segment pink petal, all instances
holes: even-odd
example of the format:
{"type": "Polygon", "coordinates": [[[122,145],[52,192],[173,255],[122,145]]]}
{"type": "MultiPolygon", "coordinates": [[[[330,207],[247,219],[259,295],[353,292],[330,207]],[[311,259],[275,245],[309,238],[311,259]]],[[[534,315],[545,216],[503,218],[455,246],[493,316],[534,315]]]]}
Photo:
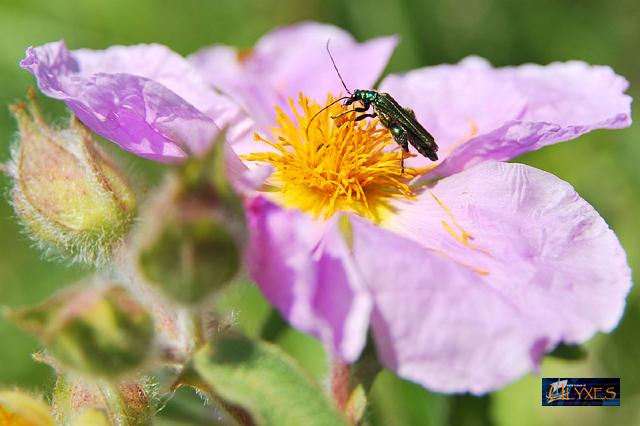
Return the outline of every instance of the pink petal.
{"type": "Polygon", "coordinates": [[[419,69],[403,75],[391,75],[382,82],[381,89],[389,92],[403,105],[413,108],[419,121],[435,136],[440,147],[439,156],[444,160],[438,168],[429,173],[428,178],[449,175],[488,159],[504,161],[551,144],[572,139],[592,130],[602,128],[623,128],[631,124],[630,109],[631,98],[623,93],[629,85],[625,79],[615,74],[610,67],[592,66],[576,61],[552,64],[545,66],[529,64],[516,67],[494,68],[482,58],[470,57],[455,65],[444,65],[419,69]]]}
{"type": "Polygon", "coordinates": [[[236,152],[228,141],[224,142],[224,157],[225,175],[235,192],[242,195],[251,196],[255,190],[259,188],[273,172],[273,168],[268,165],[257,165],[250,169],[247,166],[238,156],[236,152]]]}
{"type": "Polygon", "coordinates": [[[397,37],[378,38],[358,44],[349,33],[334,26],[312,22],[307,22],[278,29],[264,36],[256,45],[255,49],[240,59],[238,51],[227,46],[215,46],[196,53],[188,58],[210,83],[237,99],[263,127],[271,125],[275,117],[274,105],[288,108],[288,97],[297,100],[300,91],[320,103],[324,103],[328,93],[336,94],[345,92],[326,52],[326,43],[330,39],[330,48],[347,86],[352,90],[358,88],[371,88],[382,72],[397,42],[397,37]]]}
{"type": "Polygon", "coordinates": [[[405,378],[438,392],[461,392],[484,393],[512,381],[534,368],[546,343],[544,337],[534,324],[504,297],[483,283],[475,273],[411,240],[376,227],[358,218],[353,218],[354,256],[374,297],[372,325],[379,357],[385,366],[405,378]]]}
{"type": "Polygon", "coordinates": [[[250,233],[250,244],[247,259],[250,274],[268,299],[294,327],[314,335],[326,344],[335,354],[340,356],[346,361],[354,361],[360,353],[365,343],[371,305],[370,297],[354,266],[347,247],[335,221],[326,222],[316,221],[304,214],[293,210],[284,210],[262,197],[248,200],[246,208],[250,233]]]}
{"type": "Polygon", "coordinates": [[[171,162],[185,158],[189,153],[199,154],[206,150],[215,138],[219,130],[211,115],[223,122],[236,113],[230,103],[206,85],[182,58],[165,47],[155,45],[126,47],[118,46],[102,51],[81,50],[77,52],[69,52],[63,42],[54,42],[35,48],[29,48],[21,66],[34,74],[43,93],[51,97],[63,100],[85,124],[97,133],[113,141],[125,149],[143,157],[158,161],[171,162]]]}
{"type": "Polygon", "coordinates": [[[79,49],[72,52],[72,57],[77,61],[80,74],[86,77],[99,73],[120,74],[129,74],[147,78],[161,84],[201,111],[206,112],[212,117],[217,119],[219,115],[226,113],[226,108],[232,108],[233,103],[225,97],[218,94],[201,78],[199,72],[182,57],[165,46],[157,44],[147,45],[113,46],[101,51],[86,49],[79,49]]]}
{"type": "Polygon", "coordinates": [[[195,69],[201,73],[202,78],[234,99],[252,118],[250,134],[256,130],[256,122],[265,128],[273,123],[275,112],[274,108],[278,103],[272,88],[266,86],[266,82],[262,81],[259,76],[253,75],[246,70],[243,64],[238,58],[239,53],[234,47],[218,46],[203,49],[191,55],[188,59],[195,69]]]}
{"type": "MultiPolygon", "coordinates": [[[[498,351],[513,356],[549,350],[559,342],[581,343],[598,331],[610,331],[616,326],[624,310],[625,298],[631,285],[631,277],[624,251],[615,235],[594,209],[576,194],[572,187],[551,174],[520,164],[487,162],[441,180],[422,194],[416,202],[397,203],[398,212],[384,227],[413,242],[405,248],[390,249],[407,260],[390,262],[385,252],[378,253],[392,271],[409,271],[411,262],[418,265],[392,283],[378,269],[367,277],[367,283],[375,291],[384,291],[384,297],[374,293],[374,324],[384,323],[390,337],[380,346],[391,345],[394,359],[406,360],[413,369],[409,377],[433,389],[447,390],[432,382],[433,369],[447,369],[447,363],[464,370],[450,372],[450,376],[472,377],[468,371],[493,369],[489,362],[471,363],[468,358],[474,350],[475,342],[507,322],[523,327],[525,337],[518,347],[511,333],[492,337],[490,343],[498,351]],[[393,290],[409,285],[416,298],[428,299],[431,309],[445,309],[450,321],[466,329],[465,339],[460,338],[457,326],[447,332],[445,324],[442,334],[435,337],[441,344],[439,349],[450,352],[439,367],[434,362],[439,356],[427,331],[435,327],[426,311],[402,317],[379,307],[383,297],[396,298],[393,290]],[[458,266],[465,276],[451,278],[442,271],[427,267],[434,254],[458,266]],[[475,325],[467,322],[474,303],[466,298],[479,298],[479,303],[488,306],[475,325]],[[456,293],[441,296],[449,305],[431,300],[431,293],[449,290],[456,293]],[[489,302],[491,298],[503,301],[513,310],[507,315],[508,311],[489,302]],[[467,281],[470,287],[450,283],[459,279],[467,281]],[[465,245],[462,230],[468,233],[465,245]],[[403,322],[413,321],[413,329],[403,322]],[[411,347],[405,343],[412,339],[414,343],[411,347]],[[420,296],[420,287],[426,295],[420,296]]],[[[495,389],[522,374],[523,358],[512,372],[506,371],[483,383],[460,381],[455,391],[469,390],[477,392],[495,389]]],[[[357,248],[373,246],[371,241],[355,247],[360,270],[368,270],[370,259],[361,260],[357,248]]],[[[402,289],[398,300],[384,300],[384,304],[406,304],[402,289]]],[[[406,367],[401,360],[394,364],[401,373],[406,367]]],[[[380,243],[375,247],[389,247],[390,243],[380,243]]]]}

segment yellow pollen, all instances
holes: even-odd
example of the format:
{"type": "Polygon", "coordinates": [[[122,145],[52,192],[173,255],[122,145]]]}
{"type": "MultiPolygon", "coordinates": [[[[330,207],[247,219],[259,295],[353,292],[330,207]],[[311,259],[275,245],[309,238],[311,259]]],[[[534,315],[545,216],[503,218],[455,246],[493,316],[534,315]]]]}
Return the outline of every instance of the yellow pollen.
{"type": "Polygon", "coordinates": [[[439,249],[427,248],[433,252],[443,256],[457,263],[461,266],[466,268],[473,272],[474,272],[482,276],[486,276],[490,275],[490,272],[484,268],[476,267],[465,262],[460,261],[446,252],[439,249]]]}
{"type": "Polygon", "coordinates": [[[486,250],[471,244],[469,240],[473,240],[473,236],[468,232],[457,222],[449,208],[432,192],[429,193],[437,203],[445,212],[457,230],[457,231],[446,221],[442,219],[441,224],[445,230],[459,242],[469,248],[485,254],[491,257],[491,253],[486,250]]]}
{"type": "MultiPolygon", "coordinates": [[[[417,170],[407,167],[402,174],[402,151],[392,138],[388,130],[380,125],[378,119],[367,119],[355,122],[358,113],[348,113],[338,118],[333,118],[349,110],[340,101],[313,117],[322,107],[301,94],[298,107],[290,98],[289,102],[293,117],[288,116],[281,108],[276,107],[277,113],[276,126],[271,129],[274,137],[266,139],[255,133],[255,140],[272,146],[271,152],[257,152],[241,157],[246,160],[270,164],[275,169],[268,183],[276,190],[270,194],[287,207],[296,208],[309,212],[317,217],[329,218],[338,211],[351,211],[378,223],[392,210],[390,201],[395,198],[414,199],[414,193],[408,184],[417,174],[417,170]]],[[[336,99],[328,96],[327,105],[336,99]]]]}

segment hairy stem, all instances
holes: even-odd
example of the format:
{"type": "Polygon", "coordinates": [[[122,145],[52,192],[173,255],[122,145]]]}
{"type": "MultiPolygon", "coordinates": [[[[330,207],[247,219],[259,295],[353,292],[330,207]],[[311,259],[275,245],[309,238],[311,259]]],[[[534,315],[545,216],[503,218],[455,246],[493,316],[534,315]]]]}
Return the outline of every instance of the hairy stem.
{"type": "Polygon", "coordinates": [[[116,426],[128,426],[128,422],[123,421],[126,417],[118,392],[114,390],[114,386],[110,383],[106,381],[101,381],[98,385],[101,394],[108,408],[109,416],[116,426]]]}

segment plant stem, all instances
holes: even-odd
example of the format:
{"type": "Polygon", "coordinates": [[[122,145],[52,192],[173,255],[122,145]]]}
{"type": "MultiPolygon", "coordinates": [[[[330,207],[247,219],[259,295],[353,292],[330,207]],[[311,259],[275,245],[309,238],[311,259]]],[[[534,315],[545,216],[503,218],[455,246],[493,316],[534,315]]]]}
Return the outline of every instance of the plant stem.
{"type": "Polygon", "coordinates": [[[351,374],[350,365],[338,359],[334,358],[331,362],[331,391],[333,399],[340,411],[344,412],[348,402],[351,389],[351,374]]]}
{"type": "Polygon", "coordinates": [[[203,325],[201,310],[196,308],[197,309],[190,310],[185,314],[188,320],[189,336],[191,340],[189,343],[193,353],[203,346],[206,342],[203,325]]]}

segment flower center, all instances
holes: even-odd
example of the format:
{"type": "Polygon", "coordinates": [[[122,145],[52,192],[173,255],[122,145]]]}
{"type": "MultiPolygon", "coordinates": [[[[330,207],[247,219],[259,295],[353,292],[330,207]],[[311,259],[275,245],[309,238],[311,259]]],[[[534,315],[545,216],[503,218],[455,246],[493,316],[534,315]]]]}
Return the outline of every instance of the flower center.
{"type": "MultiPolygon", "coordinates": [[[[297,208],[328,219],[339,210],[351,211],[379,223],[392,209],[390,201],[395,198],[413,198],[413,192],[408,183],[419,173],[414,169],[406,167],[402,172],[402,151],[392,138],[388,130],[380,125],[377,118],[355,121],[358,113],[349,113],[339,116],[349,109],[339,102],[320,112],[322,107],[301,94],[298,107],[290,98],[289,103],[295,119],[291,117],[278,107],[276,125],[272,128],[273,138],[268,140],[255,133],[255,140],[267,144],[273,148],[271,152],[258,152],[243,156],[244,160],[268,163],[275,169],[268,183],[275,189],[273,196],[286,207],[297,208]]],[[[332,96],[328,96],[327,105],[335,100],[332,96]]]]}

